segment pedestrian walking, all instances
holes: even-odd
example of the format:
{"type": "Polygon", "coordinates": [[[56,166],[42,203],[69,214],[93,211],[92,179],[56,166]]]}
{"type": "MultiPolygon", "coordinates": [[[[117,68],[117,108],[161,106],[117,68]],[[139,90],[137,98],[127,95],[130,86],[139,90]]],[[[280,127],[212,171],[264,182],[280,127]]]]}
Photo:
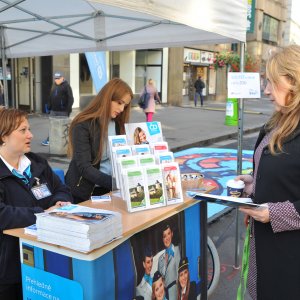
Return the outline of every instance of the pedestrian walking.
{"type": "Polygon", "coordinates": [[[205,84],[201,78],[201,76],[198,76],[198,78],[195,82],[194,85],[195,89],[194,102],[195,108],[197,105],[198,96],[199,98],[200,96],[201,106],[203,106],[204,97],[203,96],[203,89],[205,88],[205,84]]]}
{"type": "Polygon", "coordinates": [[[149,95],[149,99],[147,107],[143,108],[145,109],[143,110],[146,116],[146,122],[152,122],[155,111],[156,103],[161,103],[160,96],[159,98],[158,92],[155,86],[153,79],[149,79],[148,82],[144,88],[143,94],[145,92],[147,92],[149,95]]]}
{"type": "MultiPolygon", "coordinates": [[[[54,73],[54,83],[51,89],[50,94],[49,100],[46,108],[50,111],[50,116],[56,117],[54,116],[63,116],[67,117],[71,114],[72,110],[72,106],[74,101],[72,89],[68,82],[66,81],[62,72],[58,71],[54,73]]],[[[43,142],[42,140],[42,145],[47,146],[49,145],[49,135],[43,142]]]]}

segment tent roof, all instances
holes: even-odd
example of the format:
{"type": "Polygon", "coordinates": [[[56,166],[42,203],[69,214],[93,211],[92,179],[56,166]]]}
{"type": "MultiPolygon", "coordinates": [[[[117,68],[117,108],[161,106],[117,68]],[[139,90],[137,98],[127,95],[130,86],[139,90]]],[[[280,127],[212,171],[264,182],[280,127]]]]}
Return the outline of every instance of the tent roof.
{"type": "Polygon", "coordinates": [[[246,24],[247,0],[147,0],[53,0],[0,0],[0,28],[3,27],[4,45],[5,53],[8,58],[47,55],[52,55],[62,53],[80,52],[100,50],[119,50],[142,49],[203,44],[214,44],[246,41],[246,24]]]}

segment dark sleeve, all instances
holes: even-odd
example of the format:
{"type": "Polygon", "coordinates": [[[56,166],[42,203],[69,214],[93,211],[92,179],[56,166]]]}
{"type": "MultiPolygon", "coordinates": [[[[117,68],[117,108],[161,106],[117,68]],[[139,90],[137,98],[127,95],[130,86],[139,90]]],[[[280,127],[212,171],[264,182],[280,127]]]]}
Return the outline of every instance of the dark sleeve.
{"type": "Polygon", "coordinates": [[[52,108],[52,89],[51,87],[50,93],[48,99],[47,106],[48,110],[51,110],[52,108]]]}
{"type": "MultiPolygon", "coordinates": [[[[112,176],[106,174],[102,172],[92,164],[93,157],[92,156],[93,138],[94,138],[90,132],[89,125],[88,123],[79,123],[74,127],[72,131],[73,153],[73,159],[75,162],[80,174],[85,178],[91,182],[100,186],[100,187],[104,187],[110,190],[112,189],[112,176]]],[[[99,147],[99,145],[96,146],[99,147]]]]}
{"type": "Polygon", "coordinates": [[[39,213],[45,211],[40,207],[15,207],[11,205],[5,205],[5,190],[4,186],[2,182],[0,182],[0,231],[4,230],[9,229],[25,227],[34,224],[36,220],[35,213],[39,213]]]}
{"type": "Polygon", "coordinates": [[[197,298],[196,283],[195,281],[191,281],[190,284],[190,288],[188,298],[188,300],[196,300],[197,298]]]}
{"type": "Polygon", "coordinates": [[[72,108],[74,101],[74,99],[72,89],[70,85],[68,83],[66,86],[67,92],[66,90],[67,94],[67,100],[68,98],[67,105],[67,110],[69,114],[72,112],[72,108]]]}

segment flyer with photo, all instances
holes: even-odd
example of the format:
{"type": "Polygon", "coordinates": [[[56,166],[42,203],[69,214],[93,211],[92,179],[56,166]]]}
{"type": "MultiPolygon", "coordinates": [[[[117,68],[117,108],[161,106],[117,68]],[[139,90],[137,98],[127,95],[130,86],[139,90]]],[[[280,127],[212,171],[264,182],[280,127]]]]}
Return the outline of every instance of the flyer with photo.
{"type": "Polygon", "coordinates": [[[129,145],[140,145],[163,141],[163,139],[161,127],[161,123],[159,122],[143,122],[139,123],[127,123],[125,124],[125,128],[127,140],[129,145]]]}
{"type": "Polygon", "coordinates": [[[149,203],[149,208],[159,207],[165,205],[165,193],[163,185],[163,179],[161,170],[160,166],[155,165],[153,166],[149,166],[145,167],[146,182],[147,184],[148,190],[147,188],[149,203]]]}
{"type": "Polygon", "coordinates": [[[174,163],[170,163],[162,164],[162,170],[164,182],[166,193],[167,205],[172,204],[183,202],[183,196],[181,183],[181,179],[179,166],[177,162],[172,162],[174,163]]]}
{"type": "Polygon", "coordinates": [[[128,211],[131,212],[142,210],[146,209],[147,198],[146,194],[147,192],[147,188],[145,182],[145,178],[143,170],[141,167],[137,167],[139,168],[133,168],[125,170],[123,175],[124,177],[124,185],[128,211]]]}

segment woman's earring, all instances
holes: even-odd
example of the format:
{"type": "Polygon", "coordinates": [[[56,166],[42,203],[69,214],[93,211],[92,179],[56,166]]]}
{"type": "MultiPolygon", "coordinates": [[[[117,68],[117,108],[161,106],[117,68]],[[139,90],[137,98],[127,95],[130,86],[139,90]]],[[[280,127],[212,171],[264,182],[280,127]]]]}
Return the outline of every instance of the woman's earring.
{"type": "Polygon", "coordinates": [[[5,146],[7,144],[4,142],[3,141],[2,146],[5,146]]]}

